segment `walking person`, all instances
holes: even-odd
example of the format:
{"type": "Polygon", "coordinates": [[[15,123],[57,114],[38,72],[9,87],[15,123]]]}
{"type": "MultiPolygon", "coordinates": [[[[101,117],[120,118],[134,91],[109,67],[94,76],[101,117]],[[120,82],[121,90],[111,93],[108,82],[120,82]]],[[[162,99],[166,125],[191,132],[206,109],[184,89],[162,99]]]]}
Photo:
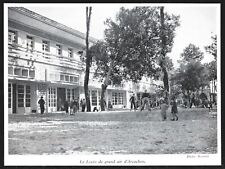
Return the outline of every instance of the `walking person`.
{"type": "Polygon", "coordinates": [[[134,107],[135,112],[136,111],[136,107],[135,102],[136,98],[135,100],[135,94],[133,92],[133,94],[130,98],[129,100],[131,104],[131,107],[130,112],[134,107]]]}
{"type": "Polygon", "coordinates": [[[149,100],[149,96],[148,98],[149,94],[148,95],[147,91],[146,89],[144,94],[143,92],[142,98],[141,102],[142,100],[141,111],[145,108],[146,104],[149,111],[150,109],[149,100]]]}
{"type": "Polygon", "coordinates": [[[168,105],[165,99],[163,100],[161,100],[161,104],[160,107],[161,111],[161,115],[162,121],[165,121],[167,119],[166,112],[169,106],[168,105]]]}
{"type": "Polygon", "coordinates": [[[177,105],[175,98],[172,98],[171,101],[171,105],[172,105],[171,109],[172,119],[170,120],[175,121],[173,120],[177,121],[178,119],[177,112],[178,114],[177,105]]]}
{"type": "Polygon", "coordinates": [[[43,98],[43,96],[41,96],[40,101],[39,99],[38,104],[40,104],[41,115],[42,114],[44,114],[44,110],[45,110],[44,106],[45,102],[43,98]]]}

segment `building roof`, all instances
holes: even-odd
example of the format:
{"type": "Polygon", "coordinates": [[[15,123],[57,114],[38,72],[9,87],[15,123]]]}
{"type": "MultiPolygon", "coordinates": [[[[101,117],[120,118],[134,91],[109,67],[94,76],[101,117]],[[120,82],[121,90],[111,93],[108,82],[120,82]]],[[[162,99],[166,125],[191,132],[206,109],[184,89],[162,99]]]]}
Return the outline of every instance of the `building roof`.
{"type": "MultiPolygon", "coordinates": [[[[87,38],[86,37],[86,34],[83,33],[74,29],[57,22],[53,20],[39,14],[27,9],[23,7],[9,7],[9,9],[17,11],[23,14],[33,18],[50,25],[67,32],[79,37],[83,39],[87,38]]],[[[97,39],[94,38],[89,36],[89,40],[93,43],[97,42],[97,39]]]]}

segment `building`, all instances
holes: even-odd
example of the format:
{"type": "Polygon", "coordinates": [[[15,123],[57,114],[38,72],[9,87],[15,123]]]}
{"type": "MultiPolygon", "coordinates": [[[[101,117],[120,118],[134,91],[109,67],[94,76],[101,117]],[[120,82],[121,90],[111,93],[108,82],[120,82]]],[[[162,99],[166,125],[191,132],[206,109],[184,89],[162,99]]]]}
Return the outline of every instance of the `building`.
{"type": "MultiPolygon", "coordinates": [[[[19,114],[40,112],[38,101],[42,95],[46,103],[46,112],[51,112],[62,111],[65,100],[71,100],[76,98],[80,99],[84,98],[84,91],[83,87],[84,79],[84,65],[79,56],[84,53],[85,45],[85,34],[68,27],[50,19],[22,7],[9,7],[8,10],[8,109],[10,114],[15,113],[19,114]]],[[[135,88],[135,84],[131,82],[125,82],[119,86],[111,85],[107,88],[106,95],[106,101],[111,100],[114,108],[125,108],[129,106],[129,97],[136,89],[140,96],[146,88],[149,92],[153,90],[147,87],[153,82],[149,81],[150,82],[142,82],[139,84],[139,88],[135,88]]],[[[100,104],[101,83],[96,79],[93,78],[93,73],[91,73],[89,85],[91,106],[99,108],[100,104]]],[[[90,45],[93,45],[97,40],[91,37],[90,38],[90,45]]]]}

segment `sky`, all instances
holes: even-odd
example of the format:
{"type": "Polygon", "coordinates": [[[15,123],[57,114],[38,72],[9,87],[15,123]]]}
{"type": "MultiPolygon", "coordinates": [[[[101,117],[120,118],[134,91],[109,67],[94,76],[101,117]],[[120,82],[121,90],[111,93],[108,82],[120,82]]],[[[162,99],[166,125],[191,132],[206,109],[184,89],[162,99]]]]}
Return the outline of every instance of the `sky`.
{"type": "MultiPolygon", "coordinates": [[[[174,4],[167,3],[169,4],[159,4],[165,7],[164,11],[170,13],[168,14],[180,15],[180,26],[176,30],[176,35],[174,39],[174,44],[171,53],[168,53],[168,56],[172,58],[175,67],[178,67],[177,60],[180,59],[180,55],[187,46],[191,43],[199,47],[202,52],[204,52],[204,56],[203,63],[212,61],[213,57],[205,52],[204,46],[212,44],[211,36],[215,34],[219,37],[220,27],[220,8],[219,4],[174,4]]],[[[54,3],[50,4],[35,4],[23,4],[24,7],[37,13],[56,21],[79,31],[85,33],[86,31],[86,8],[87,4],[78,4],[79,3],[65,4],[61,3],[61,4],[54,3]]],[[[104,30],[105,28],[104,21],[108,18],[114,19],[120,7],[131,8],[138,5],[147,6],[154,5],[158,5],[148,3],[143,5],[144,4],[125,4],[107,3],[105,4],[89,4],[87,5],[92,6],[91,24],[90,31],[90,36],[91,36],[97,39],[104,39],[104,30]]]]}

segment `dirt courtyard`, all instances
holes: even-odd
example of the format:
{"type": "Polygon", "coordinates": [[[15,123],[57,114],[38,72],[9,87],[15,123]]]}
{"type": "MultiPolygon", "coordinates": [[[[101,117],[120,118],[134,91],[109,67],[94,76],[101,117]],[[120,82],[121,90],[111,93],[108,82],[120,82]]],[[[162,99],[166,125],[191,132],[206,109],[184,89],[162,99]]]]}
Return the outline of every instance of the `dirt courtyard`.
{"type": "Polygon", "coordinates": [[[22,115],[9,115],[8,130],[8,147],[9,155],[28,154],[36,154],[40,155],[47,154],[131,154],[174,154],[197,153],[217,153],[217,120],[209,115],[208,109],[198,108],[187,109],[179,108],[178,111],[179,121],[170,121],[169,111],[167,121],[160,121],[160,110],[153,110],[150,112],[144,111],[128,112],[130,111],[120,112],[108,112],[88,113],[80,112],[75,115],[67,115],[64,113],[50,113],[42,115],[38,114],[22,115]]]}

